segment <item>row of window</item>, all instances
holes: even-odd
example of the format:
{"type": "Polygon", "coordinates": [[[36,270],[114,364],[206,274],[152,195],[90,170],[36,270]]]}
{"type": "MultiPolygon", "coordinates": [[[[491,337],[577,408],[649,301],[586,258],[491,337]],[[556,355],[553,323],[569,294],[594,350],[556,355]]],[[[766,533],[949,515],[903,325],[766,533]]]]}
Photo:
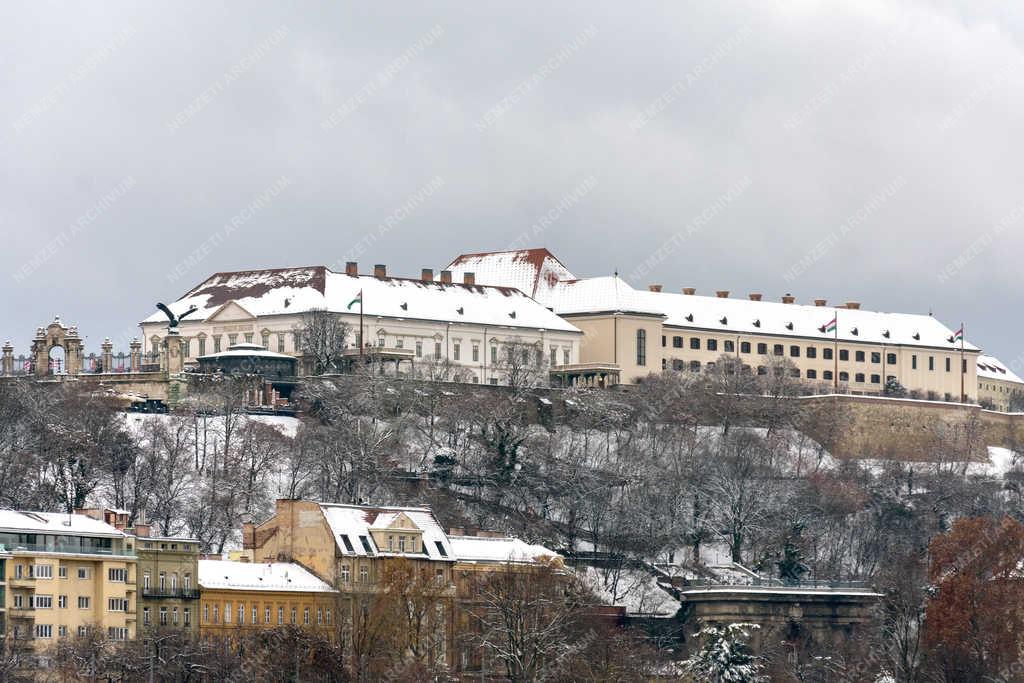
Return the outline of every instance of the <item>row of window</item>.
{"type": "MultiPolygon", "coordinates": [[[[54,630],[52,624],[35,624],[32,628],[31,632],[34,637],[38,639],[53,639],[54,630]]],[[[122,627],[108,627],[108,639],[118,641],[124,641],[128,640],[129,632],[128,628],[122,627]]],[[[86,637],[89,632],[89,627],[83,625],[77,627],[77,635],[80,637],[86,637]]],[[[67,637],[69,628],[65,625],[59,625],[57,629],[58,637],[67,637]]],[[[15,624],[12,628],[12,635],[16,640],[21,638],[21,627],[15,624]]]]}
{"type": "MultiPolygon", "coordinates": [[[[672,359],[672,369],[676,371],[688,370],[697,373],[702,372],[702,364],[698,361],[689,361],[689,363],[679,359],[672,359]]],[[[812,380],[819,379],[817,369],[802,370],[794,367],[789,369],[789,376],[796,378],[804,378],[812,380]]],[[[882,384],[882,375],[876,374],[854,373],[854,382],[861,383],[882,384]]],[[[823,370],[820,379],[830,381],[834,378],[833,370],[823,370]]],[[[848,382],[850,378],[850,373],[846,371],[839,371],[839,381],[848,382]]],[[[769,375],[768,368],[764,366],[757,366],[756,373],[761,376],[769,375]]],[[[717,365],[713,362],[709,362],[705,364],[707,371],[712,371],[717,365]]],[[[744,365],[743,370],[744,374],[749,374],[753,371],[750,366],[744,365]]],[[[786,370],[780,367],[775,370],[778,376],[786,370]]],[[[894,375],[887,375],[886,380],[896,379],[894,375]]],[[[667,363],[663,362],[663,368],[667,369],[667,363]]]]}
{"type": "MultiPolygon", "coordinates": [[[[26,596],[21,594],[15,593],[12,597],[14,608],[24,608],[26,604],[25,598],[29,597],[28,604],[35,609],[53,609],[53,595],[40,595],[26,596]]],[[[91,598],[87,596],[77,596],[77,603],[78,609],[91,609],[91,598]]],[[[68,596],[64,595],[59,595],[57,601],[57,607],[60,609],[67,609],[68,605],[68,596]]],[[[124,604],[118,609],[114,608],[113,598],[108,607],[109,611],[125,611],[126,601],[120,599],[124,604]]]]}
{"type": "MultiPolygon", "coordinates": [[[[179,611],[177,607],[173,607],[169,612],[167,607],[159,607],[159,625],[164,626],[169,625],[179,626],[179,611]]],[[[183,615],[183,625],[187,627],[191,625],[191,608],[187,607],[182,609],[183,615]]],[[[147,626],[151,624],[151,607],[143,607],[143,624],[147,626]]]]}
{"type": "MultiPolygon", "coordinates": [[[[220,604],[203,604],[203,623],[211,624],[220,624],[223,616],[223,624],[231,624],[233,614],[232,603],[228,602],[223,605],[223,612],[220,604]]],[[[316,607],[316,625],[331,625],[332,621],[331,608],[316,607]]],[[[237,625],[245,625],[247,611],[244,603],[237,603],[237,625]]],[[[255,625],[260,623],[259,619],[260,613],[258,604],[252,604],[249,613],[250,617],[248,623],[255,625]]],[[[264,624],[273,624],[272,617],[275,612],[271,605],[264,605],[262,615],[264,624]]],[[[289,612],[289,624],[294,625],[299,624],[299,615],[297,606],[291,606],[289,612]]],[[[285,606],[276,606],[276,624],[285,625],[285,606]]],[[[302,614],[302,625],[308,625],[312,624],[311,607],[304,607],[302,614]]],[[[166,624],[166,620],[160,623],[166,624]]]]}
{"type": "MultiPolygon", "coordinates": [[[[163,591],[168,590],[168,581],[170,591],[176,591],[178,586],[178,575],[176,572],[168,574],[167,572],[160,571],[158,577],[158,590],[163,591]]],[[[151,589],[152,578],[150,570],[146,570],[143,575],[143,589],[147,591],[151,589]]],[[[191,589],[192,575],[186,572],[182,578],[182,586],[183,590],[187,591],[191,589]]]]}
{"type": "MultiPolygon", "coordinates": [[[[23,564],[19,563],[14,565],[15,579],[53,579],[53,565],[44,563],[32,564],[23,564]]],[[[108,580],[112,582],[127,582],[127,569],[121,568],[110,568],[108,572],[108,580]]],[[[88,580],[90,576],[89,567],[77,567],[77,578],[81,580],[88,580]]],[[[68,579],[68,566],[58,566],[58,578],[63,579],[68,579]]]]}

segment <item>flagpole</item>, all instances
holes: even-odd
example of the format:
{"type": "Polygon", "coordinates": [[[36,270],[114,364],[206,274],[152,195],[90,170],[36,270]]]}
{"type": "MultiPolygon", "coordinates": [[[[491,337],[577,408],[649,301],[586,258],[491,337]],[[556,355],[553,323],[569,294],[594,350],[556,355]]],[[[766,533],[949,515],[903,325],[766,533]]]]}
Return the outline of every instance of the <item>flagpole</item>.
{"type": "Polygon", "coordinates": [[[966,403],[966,398],[964,388],[964,372],[965,368],[964,357],[964,349],[965,327],[963,322],[961,323],[960,346],[960,352],[961,365],[960,369],[961,379],[961,403],[966,403]]]}
{"type": "Polygon", "coordinates": [[[835,327],[834,325],[834,351],[833,355],[834,361],[834,385],[835,393],[838,393],[838,311],[837,308],[834,312],[835,327]]]}
{"type": "Polygon", "coordinates": [[[365,341],[364,328],[364,306],[363,302],[364,294],[362,288],[359,293],[360,314],[359,319],[360,328],[359,341],[359,347],[360,345],[359,353],[361,362],[364,352],[365,341]]]}

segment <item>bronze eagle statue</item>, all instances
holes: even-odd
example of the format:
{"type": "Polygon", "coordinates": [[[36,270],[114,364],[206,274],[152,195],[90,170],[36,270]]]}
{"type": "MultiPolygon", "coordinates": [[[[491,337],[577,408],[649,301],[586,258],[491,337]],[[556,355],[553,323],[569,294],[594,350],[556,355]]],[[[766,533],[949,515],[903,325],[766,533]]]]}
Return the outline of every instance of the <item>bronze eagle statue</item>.
{"type": "Polygon", "coordinates": [[[168,328],[169,330],[173,330],[177,328],[181,320],[190,315],[198,310],[197,306],[193,305],[179,316],[175,316],[168,306],[162,303],[157,303],[156,307],[166,315],[169,321],[168,328]]]}

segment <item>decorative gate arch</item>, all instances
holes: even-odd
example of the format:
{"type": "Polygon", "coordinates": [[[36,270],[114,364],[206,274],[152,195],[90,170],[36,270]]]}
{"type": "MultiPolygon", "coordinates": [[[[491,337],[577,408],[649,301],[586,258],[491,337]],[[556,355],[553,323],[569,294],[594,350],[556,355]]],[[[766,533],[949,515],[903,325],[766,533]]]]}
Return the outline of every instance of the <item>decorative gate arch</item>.
{"type": "Polygon", "coordinates": [[[32,356],[34,360],[34,368],[36,377],[44,377],[59,374],[77,375],[81,372],[83,355],[82,341],[80,337],[76,326],[66,327],[62,325],[58,315],[46,328],[38,328],[32,344],[32,356]],[[51,352],[56,348],[63,349],[63,367],[57,368],[51,364],[51,352]]]}

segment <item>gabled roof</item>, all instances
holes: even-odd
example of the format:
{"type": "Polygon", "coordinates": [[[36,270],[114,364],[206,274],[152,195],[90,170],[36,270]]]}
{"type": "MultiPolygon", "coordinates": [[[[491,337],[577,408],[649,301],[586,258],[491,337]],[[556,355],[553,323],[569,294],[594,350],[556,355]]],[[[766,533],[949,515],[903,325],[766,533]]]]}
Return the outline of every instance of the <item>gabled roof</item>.
{"type": "Polygon", "coordinates": [[[371,556],[383,554],[396,554],[377,547],[370,531],[379,528],[376,523],[381,518],[381,523],[387,525],[393,523],[399,514],[404,514],[422,533],[423,546],[427,556],[435,560],[455,560],[451,545],[442,527],[430,509],[415,507],[377,507],[321,503],[320,507],[325,519],[330,527],[338,550],[345,556],[371,556]]]}
{"type": "Polygon", "coordinates": [[[0,510],[0,531],[36,533],[64,535],[107,537],[125,537],[124,533],[111,525],[86,515],[76,514],[7,510],[0,510]]]}
{"type": "Polygon", "coordinates": [[[997,358],[985,355],[980,355],[977,359],[977,374],[979,378],[1007,381],[1011,382],[1024,383],[1024,381],[997,358]]]}
{"type": "Polygon", "coordinates": [[[198,584],[203,589],[232,590],[252,590],[282,592],[317,592],[332,593],[336,592],[331,586],[298,564],[294,563],[255,563],[218,560],[198,560],[198,584]]]}
{"type": "Polygon", "coordinates": [[[474,253],[460,255],[449,264],[447,269],[451,271],[454,279],[461,280],[465,273],[473,273],[476,281],[482,284],[514,287],[543,303],[547,303],[550,291],[560,281],[576,279],[574,275],[552,254],[545,247],[519,250],[474,253]]]}
{"type": "MultiPolygon", "coordinates": [[[[358,315],[360,305],[348,306],[361,291],[364,316],[395,319],[426,320],[514,328],[530,328],[579,333],[577,329],[514,287],[478,285],[363,275],[351,276],[319,266],[310,268],[278,269],[215,274],[168,307],[178,316],[194,305],[199,309],[184,320],[205,320],[232,300],[255,317],[284,314],[297,314],[316,309],[358,315]]],[[[145,319],[143,323],[163,323],[167,318],[158,311],[145,319]]]]}

